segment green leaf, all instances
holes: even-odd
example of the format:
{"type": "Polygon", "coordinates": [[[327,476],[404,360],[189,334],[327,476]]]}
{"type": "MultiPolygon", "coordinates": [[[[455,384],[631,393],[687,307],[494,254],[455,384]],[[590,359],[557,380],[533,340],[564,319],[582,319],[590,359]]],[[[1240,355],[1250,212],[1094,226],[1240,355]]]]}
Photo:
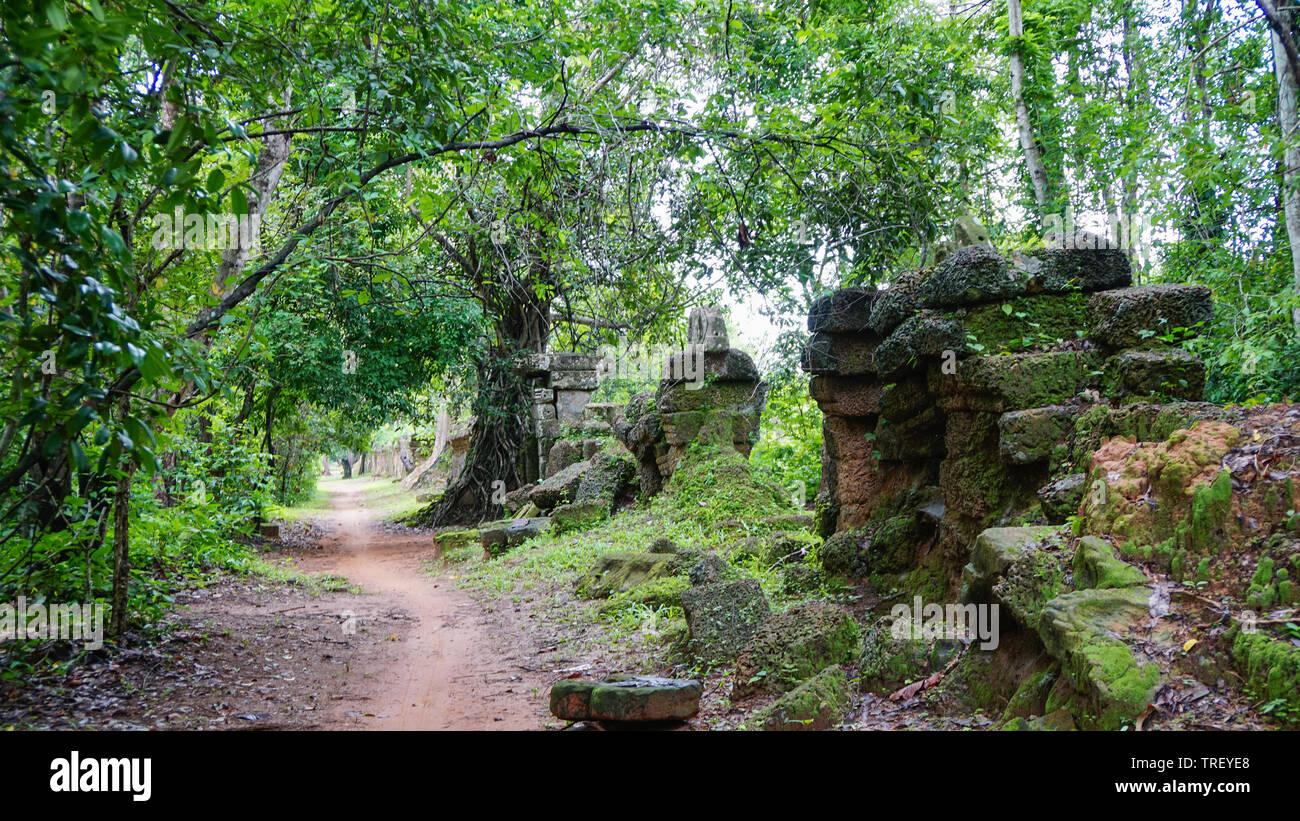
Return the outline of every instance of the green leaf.
{"type": "Polygon", "coordinates": [[[86,472],[89,470],[89,461],[83,449],[75,439],[69,441],[69,450],[79,471],[86,472]]]}
{"type": "Polygon", "coordinates": [[[68,21],[62,0],[54,0],[51,2],[46,2],[44,11],[45,16],[53,28],[59,31],[64,31],[68,26],[68,21]]]}

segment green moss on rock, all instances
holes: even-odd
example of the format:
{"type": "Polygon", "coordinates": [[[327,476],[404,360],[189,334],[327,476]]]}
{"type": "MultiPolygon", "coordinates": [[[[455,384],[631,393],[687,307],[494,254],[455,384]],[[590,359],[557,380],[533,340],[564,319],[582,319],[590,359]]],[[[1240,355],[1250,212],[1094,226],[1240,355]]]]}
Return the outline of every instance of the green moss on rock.
{"type": "Polygon", "coordinates": [[[845,670],[841,665],[832,665],[780,697],[772,704],[756,712],[742,725],[742,729],[777,731],[824,730],[836,725],[851,703],[851,698],[848,680],[845,670]]]}
{"type": "Polygon", "coordinates": [[[830,665],[851,662],[861,634],[857,623],[845,608],[824,602],[811,602],[767,617],[738,658],[733,684],[733,697],[743,698],[760,691],[781,692],[791,689],[830,665]]]}

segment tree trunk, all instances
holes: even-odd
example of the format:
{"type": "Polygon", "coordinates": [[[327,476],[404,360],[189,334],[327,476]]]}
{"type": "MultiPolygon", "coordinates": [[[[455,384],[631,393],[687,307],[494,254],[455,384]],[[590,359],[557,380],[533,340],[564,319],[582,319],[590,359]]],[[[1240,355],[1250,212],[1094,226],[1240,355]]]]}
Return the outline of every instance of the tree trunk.
{"type": "MultiPolygon", "coordinates": [[[[1300,115],[1297,109],[1297,78],[1293,70],[1284,36],[1291,39],[1291,51],[1296,50],[1292,33],[1294,25],[1291,11],[1277,8],[1276,0],[1259,0],[1259,4],[1271,20],[1275,17],[1282,23],[1280,33],[1275,26],[1270,26],[1274,66],[1278,89],[1278,113],[1279,127],[1285,146],[1282,179],[1283,209],[1295,285],[1300,291],[1300,187],[1300,147],[1296,143],[1300,115]]],[[[1300,308],[1293,310],[1292,318],[1298,335],[1300,333],[1300,308]]]]}
{"type": "MultiPolygon", "coordinates": [[[[130,486],[134,464],[128,461],[123,467],[122,474],[118,479],[115,492],[114,511],[113,573],[112,578],[110,635],[119,639],[124,633],[128,624],[129,581],[130,577],[129,521],[130,486]]],[[[120,412],[123,419],[129,414],[131,397],[127,394],[120,400],[120,412]]]]}
{"type": "Polygon", "coordinates": [[[422,525],[440,526],[456,524],[472,524],[501,516],[501,505],[492,501],[496,488],[514,489],[520,486],[519,458],[522,445],[530,433],[529,405],[526,400],[527,392],[523,379],[514,367],[515,350],[493,349],[487,362],[479,365],[479,387],[475,405],[476,420],[472,430],[464,466],[455,480],[438,500],[417,515],[416,522],[422,525]]]}
{"type": "MultiPolygon", "coordinates": [[[[1026,70],[1018,43],[1013,47],[1009,58],[1012,94],[1020,140],[1040,217],[1044,216],[1048,209],[1048,178],[1046,168],[1034,136],[1030,112],[1025,101],[1026,70]]],[[[1010,37],[1015,38],[1023,37],[1023,20],[1020,0],[1007,0],[1010,37]]]]}

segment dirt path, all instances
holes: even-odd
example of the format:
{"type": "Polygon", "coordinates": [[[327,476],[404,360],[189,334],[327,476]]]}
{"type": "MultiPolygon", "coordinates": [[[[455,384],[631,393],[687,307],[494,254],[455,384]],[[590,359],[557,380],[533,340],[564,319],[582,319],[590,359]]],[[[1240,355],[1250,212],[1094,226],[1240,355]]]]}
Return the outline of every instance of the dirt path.
{"type": "Polygon", "coordinates": [[[363,492],[340,488],[331,498],[332,518],[324,522],[328,533],[323,556],[304,564],[306,570],[337,573],[368,593],[357,600],[356,630],[365,631],[370,618],[399,614],[412,621],[404,636],[392,635],[395,658],[381,669],[351,671],[342,698],[336,695],[325,718],[324,728],[363,727],[370,729],[434,730],[439,729],[537,729],[540,725],[535,695],[517,666],[509,663],[510,651],[476,601],[446,578],[434,578],[426,573],[426,561],[436,555],[428,537],[387,531],[377,527],[377,512],[365,505],[363,492]]]}

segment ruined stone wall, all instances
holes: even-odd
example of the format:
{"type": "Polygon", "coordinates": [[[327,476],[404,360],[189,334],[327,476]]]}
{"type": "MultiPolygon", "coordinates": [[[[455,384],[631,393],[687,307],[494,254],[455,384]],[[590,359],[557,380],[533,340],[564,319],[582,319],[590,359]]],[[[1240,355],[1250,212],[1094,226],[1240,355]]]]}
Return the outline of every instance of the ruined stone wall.
{"type": "Polygon", "coordinates": [[[724,319],[715,307],[694,307],[688,319],[688,340],[685,349],[666,358],[658,391],[636,394],[627,406],[623,419],[614,424],[614,434],[638,458],[640,488],[645,495],[657,494],[693,441],[704,439],[731,447],[747,457],[756,443],[767,394],[767,384],[761,380],[756,366],[748,354],[731,347],[724,319]]]}
{"type": "Polygon", "coordinates": [[[524,465],[524,482],[529,483],[551,476],[557,471],[551,467],[551,451],[566,429],[580,428],[586,418],[584,411],[598,385],[599,358],[592,355],[572,353],[546,353],[527,356],[522,361],[519,369],[532,391],[533,426],[531,438],[524,451],[531,456],[524,465]]]}
{"type": "Polygon", "coordinates": [[[1083,233],[1065,247],[1004,258],[986,244],[960,247],[936,267],[902,277],[889,288],[847,288],[820,299],[811,307],[803,366],[811,375],[810,392],[824,414],[822,483],[817,500],[817,526],[822,536],[849,533],[826,545],[827,570],[865,574],[907,570],[932,546],[952,573],[968,560],[972,541],[986,526],[1059,522],[1077,510],[1084,482],[1071,465],[1075,418],[1094,407],[1150,399],[1199,399],[1204,383],[1204,365],[1175,344],[1212,316],[1210,291],[1201,285],[1132,286],[1127,256],[1083,233]]]}

